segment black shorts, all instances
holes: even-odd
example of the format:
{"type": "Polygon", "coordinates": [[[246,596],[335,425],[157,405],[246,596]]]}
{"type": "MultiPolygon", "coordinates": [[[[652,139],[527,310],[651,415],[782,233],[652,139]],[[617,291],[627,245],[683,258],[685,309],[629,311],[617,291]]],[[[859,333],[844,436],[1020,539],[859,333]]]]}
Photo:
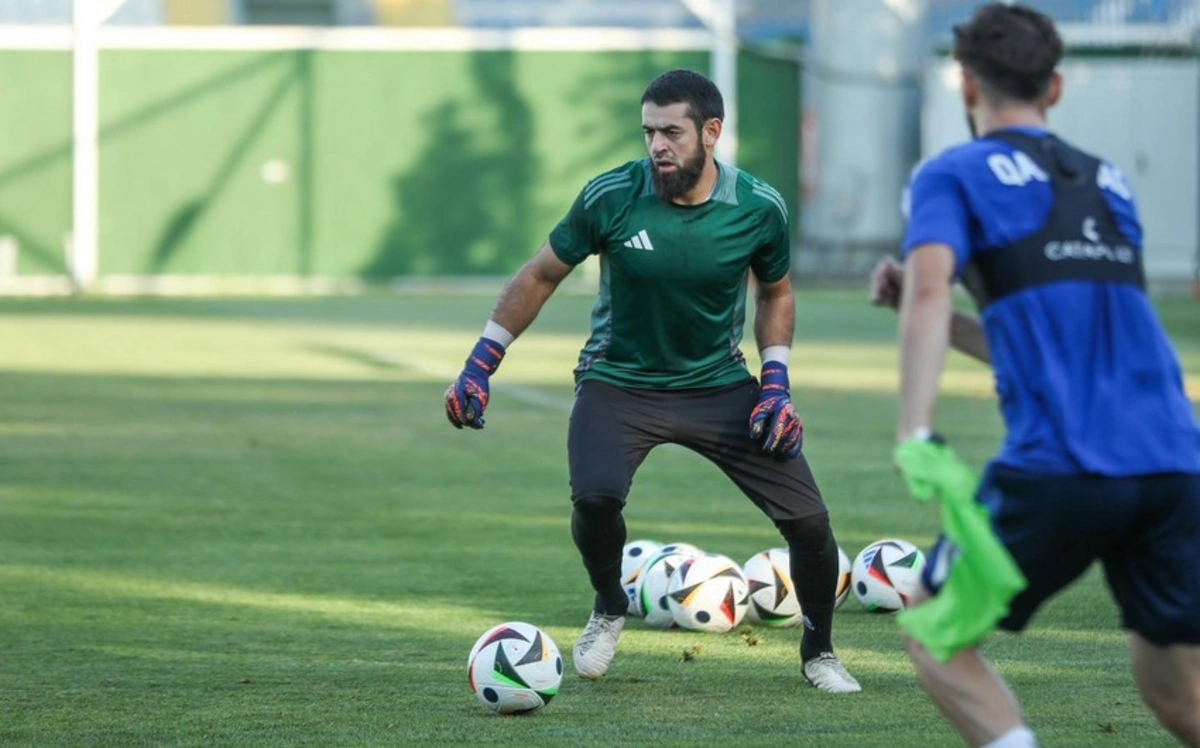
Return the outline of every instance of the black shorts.
{"type": "MultiPolygon", "coordinates": [[[[1101,561],[1109,587],[1121,611],[1123,625],[1157,646],[1200,643],[1200,474],[1166,474],[1127,478],[1108,478],[1097,476],[1045,476],[993,465],[980,487],[978,499],[990,512],[994,529],[1027,579],[1029,586],[1012,601],[1010,612],[999,626],[1013,632],[1023,629],[1041,604],[1081,576],[1095,560],[1101,561]]],[[[946,569],[937,559],[948,547],[942,538],[931,553],[925,571],[926,586],[935,591],[945,579],[934,578],[934,569],[946,569]]]]}
{"type": "Polygon", "coordinates": [[[621,388],[597,381],[584,381],[578,386],[568,432],[568,454],[572,502],[592,496],[612,496],[625,503],[634,474],[653,447],[670,442],[691,449],[717,465],[759,509],[774,521],[794,520],[826,513],[826,508],[804,456],[781,462],[762,453],[758,444],[749,437],[749,417],[758,400],[758,383],[753,380],[725,387],[670,391],[621,388]]]}

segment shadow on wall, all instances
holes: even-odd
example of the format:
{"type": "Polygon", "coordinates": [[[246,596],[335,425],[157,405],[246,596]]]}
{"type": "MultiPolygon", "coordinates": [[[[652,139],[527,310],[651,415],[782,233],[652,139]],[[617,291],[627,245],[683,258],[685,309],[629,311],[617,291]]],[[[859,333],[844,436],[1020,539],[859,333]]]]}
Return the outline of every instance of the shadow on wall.
{"type": "MultiPolygon", "coordinates": [[[[563,94],[568,107],[596,113],[569,135],[576,158],[562,166],[562,173],[544,174],[535,154],[533,112],[516,87],[516,56],[511,52],[480,52],[471,56],[474,97],[467,101],[448,101],[424,114],[423,129],[432,134],[411,168],[393,179],[395,218],[384,230],[376,255],[361,273],[375,280],[405,275],[508,275],[540,247],[553,226],[532,223],[536,177],[551,179],[564,187],[554,220],[565,213],[586,179],[645,155],[640,132],[640,95],[653,78],[680,63],[679,53],[655,54],[597,53],[590,68],[596,72],[578,77],[563,94]]],[[[700,68],[707,62],[706,53],[698,53],[690,65],[700,68]]]]}
{"type": "MultiPolygon", "coordinates": [[[[577,132],[578,142],[595,144],[580,153],[579,160],[567,166],[571,172],[581,170],[593,176],[617,167],[626,161],[646,157],[641,130],[641,97],[646,87],[659,75],[681,65],[678,54],[668,57],[653,53],[643,54],[610,53],[607,64],[594,66],[595,73],[581,77],[568,93],[568,100],[572,107],[596,107],[601,113],[577,132]]],[[[703,71],[707,53],[699,53],[688,67],[703,71]]],[[[580,191],[585,185],[580,183],[573,188],[580,191]]],[[[569,203],[563,205],[564,214],[569,203]]]]}
{"type": "MultiPolygon", "coordinates": [[[[415,157],[391,176],[389,201],[384,195],[383,213],[371,213],[365,249],[357,238],[353,257],[333,257],[337,243],[327,248],[326,264],[377,281],[405,275],[507,275],[536,251],[588,178],[645,154],[640,134],[639,98],[646,84],[665,69],[683,64],[702,68],[707,54],[600,52],[591,55],[577,74],[573,63],[556,75],[522,76],[528,68],[509,50],[470,53],[462,68],[466,90],[445,91],[422,113],[415,157]],[[549,123],[546,143],[537,139],[533,104],[521,88],[547,78],[559,81],[551,96],[569,112],[549,123]],[[562,185],[543,206],[541,196],[549,184],[562,185]],[[540,161],[538,145],[552,153],[540,161]]],[[[159,143],[167,131],[178,137],[210,138],[201,156],[196,149],[181,152],[173,171],[147,161],[131,171],[144,202],[126,201],[109,229],[125,247],[118,260],[123,270],[150,274],[192,272],[213,240],[213,267],[311,275],[316,270],[316,226],[324,200],[334,199],[315,179],[319,97],[314,52],[296,50],[179,65],[198,76],[177,88],[155,78],[164,93],[147,101],[133,97],[130,109],[102,122],[102,144],[151,128],[150,143],[159,143]],[[292,160],[275,201],[246,202],[248,181],[259,187],[260,176],[250,163],[281,148],[292,160]],[[243,244],[269,258],[257,263],[244,262],[235,255],[243,244]],[[219,109],[228,94],[237,107],[227,115],[219,109]],[[202,129],[200,121],[220,123],[219,132],[202,129]],[[220,221],[223,230],[206,234],[210,226],[220,221]]],[[[0,233],[15,237],[24,256],[49,269],[64,268],[63,252],[34,219],[11,207],[0,206],[0,233]]],[[[71,152],[69,139],[0,167],[0,187],[11,189],[26,179],[69,168],[71,152]]]]}
{"type": "MultiPolygon", "coordinates": [[[[230,68],[114,120],[103,122],[100,135],[102,141],[125,134],[176,111],[179,107],[285,65],[295,58],[295,67],[286,69],[282,79],[230,154],[226,156],[209,189],[179,209],[160,232],[148,272],[159,272],[164,270],[207,209],[210,202],[218,195],[271,114],[291,84],[297,80],[296,72],[307,77],[310,63],[308,53],[263,56],[230,68]]],[[[8,187],[29,178],[43,178],[47,170],[71,168],[72,143],[69,137],[44,150],[29,154],[0,170],[0,187],[8,187]]],[[[54,272],[67,272],[62,248],[37,237],[38,232],[14,216],[0,213],[0,234],[13,236],[19,243],[23,254],[34,256],[41,267],[54,272]]]]}
{"type": "Polygon", "coordinates": [[[532,109],[517,90],[515,53],[499,51],[474,53],[469,61],[474,91],[469,101],[446,101],[423,115],[423,130],[432,134],[410,168],[392,181],[395,218],[383,231],[376,254],[360,273],[367,278],[382,279],[405,275],[498,275],[510,273],[537,249],[538,240],[526,219],[533,209],[533,180],[539,169],[533,147],[534,129],[532,109]]]}

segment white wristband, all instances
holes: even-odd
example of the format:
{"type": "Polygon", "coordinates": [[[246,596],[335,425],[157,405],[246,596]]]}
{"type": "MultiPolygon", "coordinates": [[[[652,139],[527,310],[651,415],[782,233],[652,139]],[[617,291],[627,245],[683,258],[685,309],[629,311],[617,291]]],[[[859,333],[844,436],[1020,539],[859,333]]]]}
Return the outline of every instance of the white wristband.
{"type": "Polygon", "coordinates": [[[918,440],[927,441],[935,434],[931,428],[923,426],[915,428],[910,434],[909,438],[918,440]]]}
{"type": "Polygon", "coordinates": [[[769,346],[763,349],[760,353],[762,362],[765,364],[769,361],[779,362],[786,366],[788,365],[790,352],[790,347],[779,345],[777,346],[769,346]]]}
{"type": "Polygon", "coordinates": [[[507,349],[515,339],[515,336],[502,326],[489,319],[485,326],[482,337],[495,341],[507,349]]]}

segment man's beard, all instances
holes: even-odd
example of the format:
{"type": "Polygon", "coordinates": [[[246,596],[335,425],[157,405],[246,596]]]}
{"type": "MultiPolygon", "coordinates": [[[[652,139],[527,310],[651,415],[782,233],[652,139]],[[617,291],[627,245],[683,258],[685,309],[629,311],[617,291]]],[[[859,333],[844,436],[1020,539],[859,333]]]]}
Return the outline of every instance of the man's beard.
{"type": "Polygon", "coordinates": [[[972,140],[978,139],[978,132],[973,118],[969,110],[966,113],[966,121],[972,140]]]}
{"type": "Polygon", "coordinates": [[[652,177],[656,193],[661,197],[668,200],[678,199],[692,190],[698,183],[703,173],[707,155],[704,148],[698,148],[694,157],[679,164],[674,171],[667,173],[660,172],[658,166],[652,161],[652,177]]]}

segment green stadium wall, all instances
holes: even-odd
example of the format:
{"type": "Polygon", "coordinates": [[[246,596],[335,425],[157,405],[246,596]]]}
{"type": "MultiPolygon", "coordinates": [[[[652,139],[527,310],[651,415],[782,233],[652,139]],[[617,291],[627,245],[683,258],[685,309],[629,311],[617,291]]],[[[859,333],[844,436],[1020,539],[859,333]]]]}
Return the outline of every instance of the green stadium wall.
{"type": "Polygon", "coordinates": [[[0,111],[4,112],[0,130],[0,235],[15,238],[20,250],[17,268],[18,273],[65,274],[64,240],[71,224],[71,57],[67,53],[38,51],[0,51],[0,111]]]}
{"type": "MultiPolygon", "coordinates": [[[[638,100],[647,81],[670,67],[708,68],[707,52],[549,52],[145,51],[107,50],[101,53],[100,275],[210,275],[392,278],[410,276],[498,275],[511,273],[538,247],[590,176],[642,154],[638,100]]],[[[0,143],[0,232],[20,243],[19,274],[64,274],[63,243],[71,224],[70,56],[68,52],[0,51],[0,105],[8,114],[0,143]]],[[[739,78],[740,165],[776,186],[793,207],[798,205],[799,70],[794,62],[743,52],[739,78]]]]}

